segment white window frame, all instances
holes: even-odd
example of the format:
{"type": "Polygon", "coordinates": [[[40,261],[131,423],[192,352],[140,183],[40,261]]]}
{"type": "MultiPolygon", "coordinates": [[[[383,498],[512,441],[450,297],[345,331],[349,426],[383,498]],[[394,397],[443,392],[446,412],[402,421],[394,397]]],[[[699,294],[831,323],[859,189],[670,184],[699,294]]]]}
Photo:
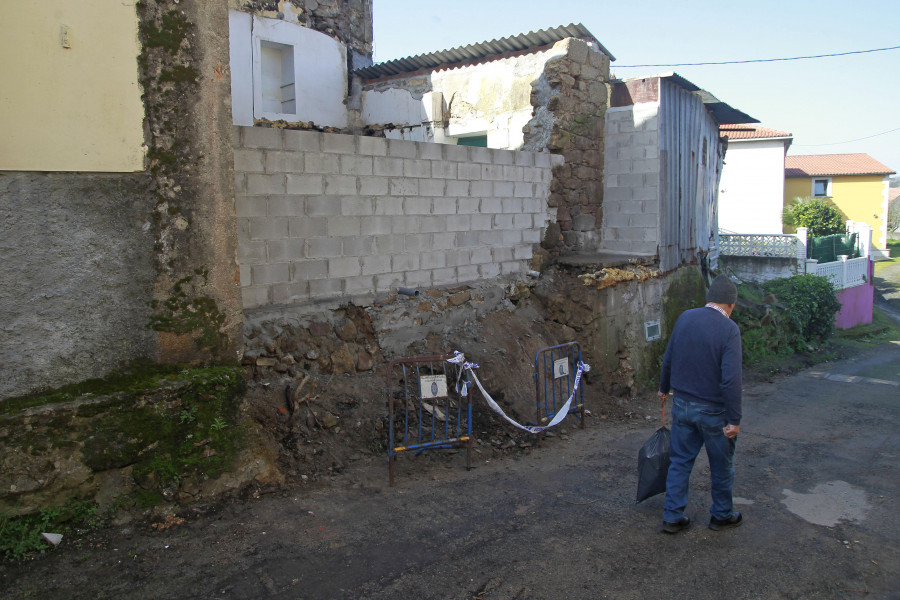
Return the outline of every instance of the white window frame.
{"type": "Polygon", "coordinates": [[[811,181],[811,197],[816,198],[828,198],[832,197],[832,178],[828,177],[814,177],[811,181]],[[816,183],[820,181],[826,181],[826,187],[824,195],[816,194],[816,183]]]}

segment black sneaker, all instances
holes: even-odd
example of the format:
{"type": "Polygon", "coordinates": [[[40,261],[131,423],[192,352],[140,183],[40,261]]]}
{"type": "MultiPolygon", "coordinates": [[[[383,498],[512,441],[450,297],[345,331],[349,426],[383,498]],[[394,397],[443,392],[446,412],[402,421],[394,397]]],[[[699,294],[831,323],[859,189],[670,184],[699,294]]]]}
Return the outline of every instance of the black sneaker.
{"type": "Polygon", "coordinates": [[[663,521],[662,531],[665,533],[673,534],[678,532],[689,527],[690,521],[689,517],[685,516],[675,522],[663,521]]]}
{"type": "Polygon", "coordinates": [[[740,512],[735,511],[728,519],[720,519],[713,517],[710,518],[709,529],[717,531],[725,529],[737,527],[742,524],[742,516],[740,512]]]}

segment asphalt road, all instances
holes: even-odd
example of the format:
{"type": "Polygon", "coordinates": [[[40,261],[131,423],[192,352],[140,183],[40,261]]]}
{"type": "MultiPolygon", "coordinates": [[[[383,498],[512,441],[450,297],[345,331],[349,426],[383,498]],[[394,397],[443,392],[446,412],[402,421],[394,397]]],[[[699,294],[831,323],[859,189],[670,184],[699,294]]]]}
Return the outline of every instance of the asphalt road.
{"type": "Polygon", "coordinates": [[[746,520],[742,527],[721,533],[708,530],[709,486],[704,456],[695,467],[688,513],[695,524],[677,535],[660,534],[662,496],[635,505],[637,450],[658,425],[658,412],[626,423],[591,419],[589,427],[547,440],[542,447],[517,459],[487,462],[475,454],[476,469],[466,472],[462,456],[448,454],[404,462],[395,488],[388,487],[385,464],[371,464],[369,473],[350,474],[335,488],[308,493],[296,490],[227,504],[219,510],[158,531],[133,524],[115,529],[85,547],[72,546],[28,564],[0,570],[0,598],[261,599],[611,599],[895,599],[900,597],[900,469],[900,406],[900,343],[891,343],[848,361],[832,363],[807,372],[745,389],[744,418],[737,448],[735,495],[746,520]]]}

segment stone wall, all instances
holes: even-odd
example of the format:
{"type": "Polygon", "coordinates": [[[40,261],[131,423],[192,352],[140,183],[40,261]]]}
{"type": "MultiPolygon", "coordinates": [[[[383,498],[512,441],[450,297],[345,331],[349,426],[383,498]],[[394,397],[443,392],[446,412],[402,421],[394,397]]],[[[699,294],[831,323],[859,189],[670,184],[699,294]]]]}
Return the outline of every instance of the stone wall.
{"type": "Polygon", "coordinates": [[[271,128],[235,128],[236,207],[238,222],[238,257],[245,308],[304,303],[385,292],[400,286],[414,288],[452,285],[525,272],[530,266],[533,251],[548,220],[547,200],[551,174],[551,155],[271,128]]]}

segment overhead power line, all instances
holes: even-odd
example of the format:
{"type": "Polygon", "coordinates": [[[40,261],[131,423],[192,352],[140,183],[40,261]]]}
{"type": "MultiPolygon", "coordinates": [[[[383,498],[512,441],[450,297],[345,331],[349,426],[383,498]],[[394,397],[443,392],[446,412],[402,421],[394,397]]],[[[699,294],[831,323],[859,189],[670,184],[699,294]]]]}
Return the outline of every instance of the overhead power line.
{"type": "Polygon", "coordinates": [[[718,65],[760,63],[811,59],[835,57],[858,54],[879,52],[900,49],[900,46],[889,47],[838,53],[782,58],[760,59],[732,61],[685,63],[653,64],[627,65],[611,65],[614,69],[625,68],[668,67],[695,66],[718,65]]]}
{"type": "Polygon", "coordinates": [[[868,136],[860,138],[839,142],[820,144],[794,144],[794,146],[801,147],[807,147],[830,146],[844,144],[869,139],[890,133],[900,131],[900,127],[868,136]]]}

